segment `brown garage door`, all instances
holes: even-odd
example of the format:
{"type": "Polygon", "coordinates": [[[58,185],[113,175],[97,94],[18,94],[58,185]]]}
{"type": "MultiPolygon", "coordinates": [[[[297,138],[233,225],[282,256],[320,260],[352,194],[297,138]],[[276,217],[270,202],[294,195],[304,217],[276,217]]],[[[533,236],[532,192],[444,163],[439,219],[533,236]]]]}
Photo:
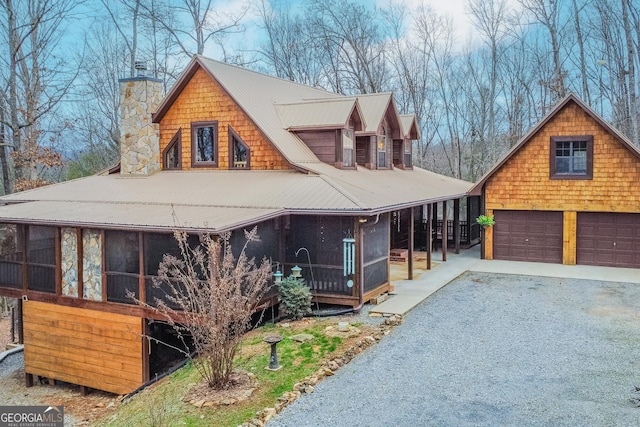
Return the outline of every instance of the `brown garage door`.
{"type": "Polygon", "coordinates": [[[577,218],[577,264],[623,267],[640,268],[640,214],[616,213],[595,213],[579,212],[577,218]]]}
{"type": "Polygon", "coordinates": [[[537,262],[562,263],[563,237],[563,213],[552,211],[505,211],[499,210],[494,212],[495,223],[493,233],[493,253],[494,259],[537,262]]]}

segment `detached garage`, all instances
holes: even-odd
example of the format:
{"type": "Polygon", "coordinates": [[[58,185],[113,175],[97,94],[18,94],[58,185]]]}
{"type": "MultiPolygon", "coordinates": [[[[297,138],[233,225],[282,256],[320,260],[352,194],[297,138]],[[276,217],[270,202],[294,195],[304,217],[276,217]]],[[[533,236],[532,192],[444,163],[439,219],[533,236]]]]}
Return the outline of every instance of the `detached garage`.
{"type": "Polygon", "coordinates": [[[469,194],[481,196],[485,214],[494,215],[495,225],[486,229],[482,252],[485,259],[493,259],[640,268],[640,150],[572,93],[564,99],[534,128],[524,137],[475,185],[469,194]]]}

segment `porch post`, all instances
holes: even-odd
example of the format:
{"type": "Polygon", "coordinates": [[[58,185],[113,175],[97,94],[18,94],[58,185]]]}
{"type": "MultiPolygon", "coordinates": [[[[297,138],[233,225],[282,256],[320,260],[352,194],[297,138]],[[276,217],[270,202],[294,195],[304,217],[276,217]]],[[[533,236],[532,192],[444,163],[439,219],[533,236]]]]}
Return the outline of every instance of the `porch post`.
{"type": "Polygon", "coordinates": [[[408,280],[413,280],[413,267],[414,245],[414,208],[412,207],[408,209],[410,213],[409,218],[408,243],[408,280]]]}
{"type": "Polygon", "coordinates": [[[430,270],[432,266],[432,254],[433,238],[432,233],[433,229],[432,220],[432,204],[426,204],[427,209],[426,220],[427,225],[426,236],[426,269],[430,270]]]}
{"type": "Polygon", "coordinates": [[[443,212],[442,217],[442,225],[441,229],[442,241],[442,262],[446,262],[447,251],[448,235],[448,228],[447,205],[447,201],[442,201],[442,208],[443,212]]]}
{"type": "Polygon", "coordinates": [[[460,254],[460,211],[459,213],[460,207],[460,199],[454,199],[454,223],[453,227],[455,248],[455,254],[460,254]]]}

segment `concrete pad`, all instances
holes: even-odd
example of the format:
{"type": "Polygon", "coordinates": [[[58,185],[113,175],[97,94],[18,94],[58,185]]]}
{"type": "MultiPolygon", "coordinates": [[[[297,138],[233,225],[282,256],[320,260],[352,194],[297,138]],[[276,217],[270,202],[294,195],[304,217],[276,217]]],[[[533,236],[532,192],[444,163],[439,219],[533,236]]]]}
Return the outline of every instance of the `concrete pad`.
{"type": "Polygon", "coordinates": [[[434,260],[438,262],[435,268],[422,272],[419,278],[412,280],[391,280],[394,287],[388,300],[372,308],[370,313],[395,314],[404,315],[427,298],[462,274],[467,271],[502,274],[507,274],[592,280],[613,282],[640,283],[640,269],[574,265],[569,265],[480,259],[480,247],[477,245],[458,254],[447,253],[447,262],[442,262],[440,253],[433,253],[434,260]]]}
{"type": "Polygon", "coordinates": [[[534,276],[566,278],[570,278],[613,282],[640,283],[640,269],[576,265],[569,265],[497,260],[480,260],[468,270],[468,271],[505,274],[514,274],[534,276]]]}
{"type": "Polygon", "coordinates": [[[394,288],[393,292],[388,300],[372,308],[369,312],[378,313],[404,315],[428,297],[469,269],[473,265],[479,261],[479,246],[462,252],[458,255],[452,254],[448,254],[448,260],[445,262],[441,261],[441,254],[434,254],[435,259],[438,263],[437,267],[423,272],[420,277],[414,280],[404,280],[392,281],[394,288]]]}

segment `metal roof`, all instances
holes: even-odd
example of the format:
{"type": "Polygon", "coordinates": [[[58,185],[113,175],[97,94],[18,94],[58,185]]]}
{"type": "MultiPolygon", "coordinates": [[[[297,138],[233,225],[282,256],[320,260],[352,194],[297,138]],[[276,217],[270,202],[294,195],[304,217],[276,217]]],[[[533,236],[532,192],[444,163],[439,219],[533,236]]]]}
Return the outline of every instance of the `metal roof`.
{"type": "Polygon", "coordinates": [[[286,213],[313,214],[369,215],[386,211],[464,196],[472,184],[416,168],[409,170],[370,170],[360,167],[355,170],[340,170],[323,163],[309,165],[312,173],[292,171],[162,171],[147,177],[124,177],[117,174],[92,176],[0,197],[0,218],[4,221],[51,223],[81,226],[102,226],[118,228],[151,229],[165,229],[177,226],[193,229],[228,230],[286,213]]]}
{"type": "Polygon", "coordinates": [[[293,133],[284,128],[274,105],[299,102],[309,98],[336,98],[340,95],[289,81],[262,74],[239,67],[223,63],[199,56],[195,57],[210,74],[227,92],[291,164],[320,162],[313,152],[293,133]]]}
{"type": "Polygon", "coordinates": [[[291,130],[298,130],[308,128],[342,128],[347,127],[349,119],[355,109],[360,116],[360,111],[357,99],[349,98],[337,98],[333,99],[308,101],[286,104],[276,104],[275,108],[281,120],[283,128],[291,130]]]}
{"type": "MultiPolygon", "coordinates": [[[[202,67],[212,77],[243,110],[275,147],[291,164],[304,168],[306,164],[321,163],[314,153],[292,132],[287,128],[310,127],[326,123],[330,126],[336,126],[343,111],[332,111],[321,102],[334,101],[331,105],[344,107],[355,101],[364,123],[366,133],[376,133],[387,111],[391,108],[391,122],[401,129],[400,118],[391,93],[368,94],[353,96],[345,96],[256,72],[248,69],[216,61],[196,54],[163,100],[153,118],[154,122],[159,122],[198,67],[202,67]],[[300,108],[290,107],[282,107],[288,104],[300,104],[300,108]]],[[[399,138],[405,135],[392,135],[399,138]]]]}
{"type": "Polygon", "coordinates": [[[403,133],[403,137],[407,139],[420,139],[420,132],[416,117],[412,113],[407,115],[399,115],[403,133]]]}

